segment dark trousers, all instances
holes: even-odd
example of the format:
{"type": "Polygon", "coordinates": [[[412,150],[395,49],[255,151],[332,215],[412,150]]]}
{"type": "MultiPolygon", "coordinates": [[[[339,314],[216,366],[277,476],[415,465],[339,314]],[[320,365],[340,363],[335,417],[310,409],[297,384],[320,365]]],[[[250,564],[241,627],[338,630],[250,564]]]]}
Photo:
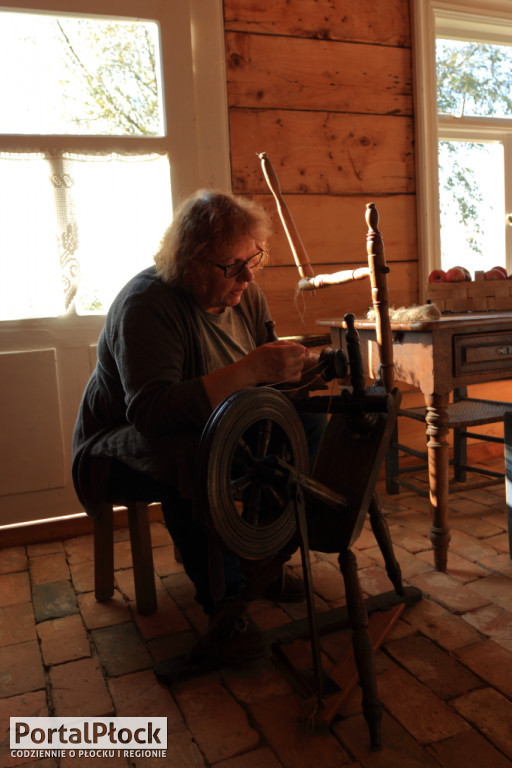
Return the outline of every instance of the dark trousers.
{"type": "MultiPolygon", "coordinates": [[[[201,524],[196,521],[192,501],[182,498],[174,487],[162,483],[134,470],[117,460],[113,460],[109,484],[109,495],[113,498],[123,496],[149,502],[160,502],[165,523],[174,543],[181,555],[184,569],[196,588],[196,599],[208,615],[215,611],[215,604],[210,590],[209,551],[211,544],[201,524]]],[[[241,572],[238,559],[234,554],[224,551],[222,554],[226,597],[237,595],[244,590],[245,580],[241,572]]]]}
{"type": "MultiPolygon", "coordinates": [[[[212,594],[210,565],[212,543],[201,524],[196,518],[192,500],[182,498],[174,486],[165,484],[131,468],[117,459],[113,459],[109,481],[109,497],[123,496],[147,502],[160,502],[165,523],[174,543],[181,555],[185,571],[195,586],[197,602],[202,606],[206,614],[212,614],[216,608],[216,600],[212,594]]],[[[242,594],[246,585],[242,564],[237,556],[230,552],[217,550],[215,559],[221,558],[221,567],[223,571],[223,590],[226,598],[242,594]]],[[[311,461],[316,453],[326,422],[322,415],[305,414],[301,416],[306,433],[311,461]]],[[[290,547],[283,554],[283,561],[289,558],[294,547],[290,547]]]]}

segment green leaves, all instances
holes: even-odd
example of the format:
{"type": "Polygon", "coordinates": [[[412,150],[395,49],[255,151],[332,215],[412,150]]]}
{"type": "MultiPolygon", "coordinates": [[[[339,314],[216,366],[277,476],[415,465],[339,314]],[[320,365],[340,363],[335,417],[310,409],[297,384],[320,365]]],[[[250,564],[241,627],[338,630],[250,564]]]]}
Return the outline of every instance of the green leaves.
{"type": "Polygon", "coordinates": [[[162,123],[157,72],[158,50],[158,32],[156,24],[149,22],[108,22],[91,19],[60,18],[55,20],[59,40],[66,53],[65,62],[67,79],[63,82],[67,87],[66,105],[71,119],[86,133],[95,132],[105,134],[138,135],[158,135],[162,133],[162,123]]]}
{"type": "Polygon", "coordinates": [[[438,112],[455,116],[472,115],[500,117],[512,116],[512,99],[510,95],[512,79],[512,47],[459,41],[438,39],[436,47],[437,95],[438,112]]]}

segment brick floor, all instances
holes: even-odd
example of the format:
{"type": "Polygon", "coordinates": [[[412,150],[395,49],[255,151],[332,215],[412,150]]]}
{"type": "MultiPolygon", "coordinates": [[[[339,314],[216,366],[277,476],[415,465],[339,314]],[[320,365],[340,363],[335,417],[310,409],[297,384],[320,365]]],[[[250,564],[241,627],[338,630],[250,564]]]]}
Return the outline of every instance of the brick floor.
{"type": "MultiPolygon", "coordinates": [[[[151,617],[137,615],[128,531],[115,531],[116,590],[112,600],[102,604],[95,601],[92,536],[0,549],[0,765],[45,768],[159,768],[166,765],[175,768],[332,768],[342,766],[353,768],[502,768],[512,765],[512,564],[509,554],[504,490],[498,486],[450,496],[451,540],[447,573],[435,572],[430,544],[428,501],[409,492],[387,497],[381,487],[381,500],[406,584],[422,589],[422,600],[407,607],[376,653],[377,680],[383,707],[383,751],[371,752],[358,685],[344,700],[333,723],[311,728],[312,703],[277,655],[238,667],[228,667],[167,686],[158,683],[152,669],[153,662],[185,653],[207,625],[161,521],[151,523],[159,611],[151,617]],[[144,757],[18,759],[10,756],[8,740],[9,716],[48,715],[71,716],[167,716],[169,746],[166,758],[144,757]]],[[[344,605],[344,588],[335,556],[312,552],[312,567],[317,613],[344,605]]],[[[354,548],[363,590],[368,597],[391,590],[371,529],[366,525],[354,548]]],[[[305,603],[286,606],[258,600],[249,607],[253,618],[265,631],[306,618],[305,603]]],[[[322,657],[326,669],[350,649],[349,631],[342,629],[321,637],[322,657]]],[[[309,659],[309,643],[298,641],[286,647],[286,655],[301,668],[309,659]]],[[[292,566],[300,570],[300,557],[294,556],[292,566]]]]}

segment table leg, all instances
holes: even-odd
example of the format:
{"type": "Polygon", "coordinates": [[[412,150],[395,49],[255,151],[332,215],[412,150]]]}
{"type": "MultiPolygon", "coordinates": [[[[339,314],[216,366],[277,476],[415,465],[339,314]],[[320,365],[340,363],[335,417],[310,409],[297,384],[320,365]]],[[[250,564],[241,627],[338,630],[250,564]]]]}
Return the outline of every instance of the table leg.
{"type": "Polygon", "coordinates": [[[430,501],[432,520],[430,536],[433,546],[435,567],[439,571],[445,571],[447,566],[447,558],[450,535],[447,525],[449,489],[449,444],[447,440],[448,428],[448,417],[447,410],[449,395],[433,394],[425,397],[427,409],[426,416],[426,427],[429,473],[430,501]]]}

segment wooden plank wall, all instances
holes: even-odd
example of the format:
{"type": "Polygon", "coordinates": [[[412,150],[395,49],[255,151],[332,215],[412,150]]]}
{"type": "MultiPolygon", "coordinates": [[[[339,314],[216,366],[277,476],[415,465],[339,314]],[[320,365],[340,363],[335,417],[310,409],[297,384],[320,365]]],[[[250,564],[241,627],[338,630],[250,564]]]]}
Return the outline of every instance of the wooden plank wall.
{"type": "Polygon", "coordinates": [[[233,192],[250,195],[264,204],[274,217],[276,233],[271,250],[271,261],[260,277],[280,335],[315,331],[317,318],[352,312],[364,315],[370,302],[369,284],[365,281],[315,292],[314,296],[295,296],[298,273],[260,167],[257,153],[266,152],[278,175],[282,192],[291,212],[316,273],[366,265],[366,226],[364,215],[367,202],[376,202],[391,272],[389,277],[390,301],[397,306],[417,302],[417,267],[410,17],[408,0],[380,0],[377,14],[375,0],[273,0],[272,4],[251,0],[224,0],[227,76],[233,192]]]}
{"type": "MultiPolygon", "coordinates": [[[[258,278],[267,295],[279,336],[317,331],[316,320],[352,312],[363,316],[370,302],[369,284],[363,281],[296,296],[298,273],[256,155],[266,152],[278,175],[281,189],[316,273],[366,265],[366,227],[364,215],[367,202],[376,202],[388,260],[390,304],[397,307],[418,302],[418,271],[414,151],[410,0],[246,0],[224,0],[226,59],[233,192],[256,198],[273,214],[276,230],[270,262],[258,278]]],[[[401,440],[420,449],[426,444],[422,425],[400,418],[401,440]]],[[[419,393],[409,392],[403,399],[408,404],[422,404],[419,393]]],[[[487,389],[480,387],[479,396],[498,397],[487,389]]],[[[499,424],[487,431],[501,430],[499,424]]]]}

